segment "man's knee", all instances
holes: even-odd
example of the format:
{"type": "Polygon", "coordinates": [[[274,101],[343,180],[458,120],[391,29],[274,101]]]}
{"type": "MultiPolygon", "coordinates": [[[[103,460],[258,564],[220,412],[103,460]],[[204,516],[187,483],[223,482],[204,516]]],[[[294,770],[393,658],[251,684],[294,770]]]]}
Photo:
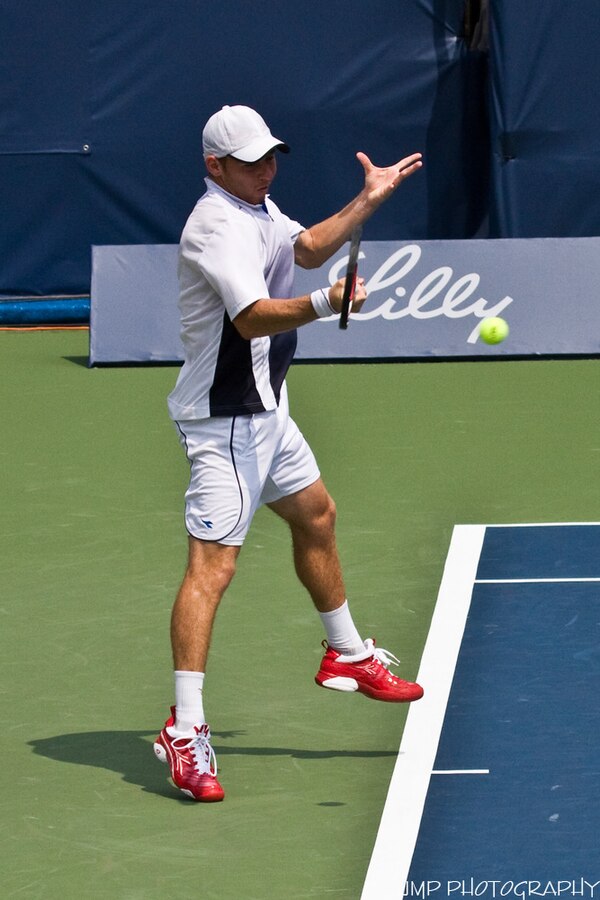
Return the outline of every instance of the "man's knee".
{"type": "Polygon", "coordinates": [[[237,557],[240,548],[206,542],[190,538],[190,553],[186,576],[194,585],[197,589],[216,598],[220,598],[229,586],[235,574],[237,557]]]}
{"type": "Polygon", "coordinates": [[[335,529],[337,513],[336,505],[332,497],[326,492],[322,509],[319,518],[320,527],[324,530],[332,533],[335,529]]]}
{"type": "Polygon", "coordinates": [[[307,515],[301,524],[301,531],[309,534],[312,538],[317,537],[321,540],[325,541],[331,538],[335,531],[336,517],[337,513],[335,503],[332,497],[324,490],[323,491],[317,502],[312,505],[307,515]]]}
{"type": "Polygon", "coordinates": [[[296,494],[268,504],[273,511],[287,522],[295,539],[300,539],[307,536],[312,540],[316,535],[321,539],[326,539],[334,533],[336,520],[336,505],[320,478],[318,481],[296,494]]]}

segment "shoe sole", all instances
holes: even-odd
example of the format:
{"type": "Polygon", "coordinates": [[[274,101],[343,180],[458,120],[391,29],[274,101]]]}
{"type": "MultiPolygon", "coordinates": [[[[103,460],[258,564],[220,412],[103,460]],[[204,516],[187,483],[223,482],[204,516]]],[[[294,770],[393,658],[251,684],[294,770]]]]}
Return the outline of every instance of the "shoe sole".
{"type": "Polygon", "coordinates": [[[341,676],[334,676],[321,680],[315,678],[316,683],[325,688],[343,692],[355,692],[359,690],[359,684],[355,679],[341,676]]]}
{"type": "Polygon", "coordinates": [[[396,703],[405,702],[413,702],[419,699],[423,696],[423,691],[414,697],[401,697],[395,696],[386,691],[365,690],[355,679],[342,676],[333,676],[325,678],[322,680],[317,676],[314,681],[321,687],[340,692],[358,692],[370,699],[374,699],[384,702],[392,702],[396,703]]]}

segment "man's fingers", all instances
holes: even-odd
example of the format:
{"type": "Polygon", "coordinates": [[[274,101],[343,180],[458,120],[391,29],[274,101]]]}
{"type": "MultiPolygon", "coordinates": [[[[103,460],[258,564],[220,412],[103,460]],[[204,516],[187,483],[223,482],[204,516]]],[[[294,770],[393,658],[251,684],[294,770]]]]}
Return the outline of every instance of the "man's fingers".
{"type": "Polygon", "coordinates": [[[402,169],[408,168],[417,164],[422,164],[422,153],[416,153],[407,157],[400,161],[399,166],[402,169]]]}

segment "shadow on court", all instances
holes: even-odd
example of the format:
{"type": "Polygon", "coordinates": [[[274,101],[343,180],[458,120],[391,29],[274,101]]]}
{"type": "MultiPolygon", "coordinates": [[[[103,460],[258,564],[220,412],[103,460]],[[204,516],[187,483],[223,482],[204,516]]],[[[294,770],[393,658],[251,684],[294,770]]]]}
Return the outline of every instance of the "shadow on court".
{"type": "MultiPolygon", "coordinates": [[[[166,779],[167,769],[154,760],[151,743],[157,732],[137,731],[107,731],[66,734],[27,742],[35,754],[60,762],[95,767],[114,771],[122,775],[125,782],[141,786],[144,791],[173,798],[173,789],[166,779]]],[[[248,756],[265,757],[288,756],[293,759],[320,760],[335,758],[361,758],[368,759],[396,757],[397,751],[364,751],[353,749],[301,749],[274,747],[243,747],[217,742],[214,746],[217,757],[230,756],[248,756]]],[[[213,737],[221,741],[235,738],[244,733],[240,731],[213,732],[213,737]]]]}

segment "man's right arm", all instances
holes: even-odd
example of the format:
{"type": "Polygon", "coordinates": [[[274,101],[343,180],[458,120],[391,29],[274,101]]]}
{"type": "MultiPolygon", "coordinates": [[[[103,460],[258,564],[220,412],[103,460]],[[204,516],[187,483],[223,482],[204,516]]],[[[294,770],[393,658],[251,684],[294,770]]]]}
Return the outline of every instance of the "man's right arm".
{"type": "MultiPolygon", "coordinates": [[[[314,303],[310,295],[287,299],[263,298],[246,307],[233,319],[233,323],[242,337],[248,340],[258,337],[269,336],[297,328],[319,319],[318,309],[328,312],[325,305],[329,304],[331,314],[340,313],[345,279],[340,279],[328,290],[318,293],[314,303]]],[[[352,310],[359,311],[367,297],[363,278],[358,278],[352,310]]]]}

